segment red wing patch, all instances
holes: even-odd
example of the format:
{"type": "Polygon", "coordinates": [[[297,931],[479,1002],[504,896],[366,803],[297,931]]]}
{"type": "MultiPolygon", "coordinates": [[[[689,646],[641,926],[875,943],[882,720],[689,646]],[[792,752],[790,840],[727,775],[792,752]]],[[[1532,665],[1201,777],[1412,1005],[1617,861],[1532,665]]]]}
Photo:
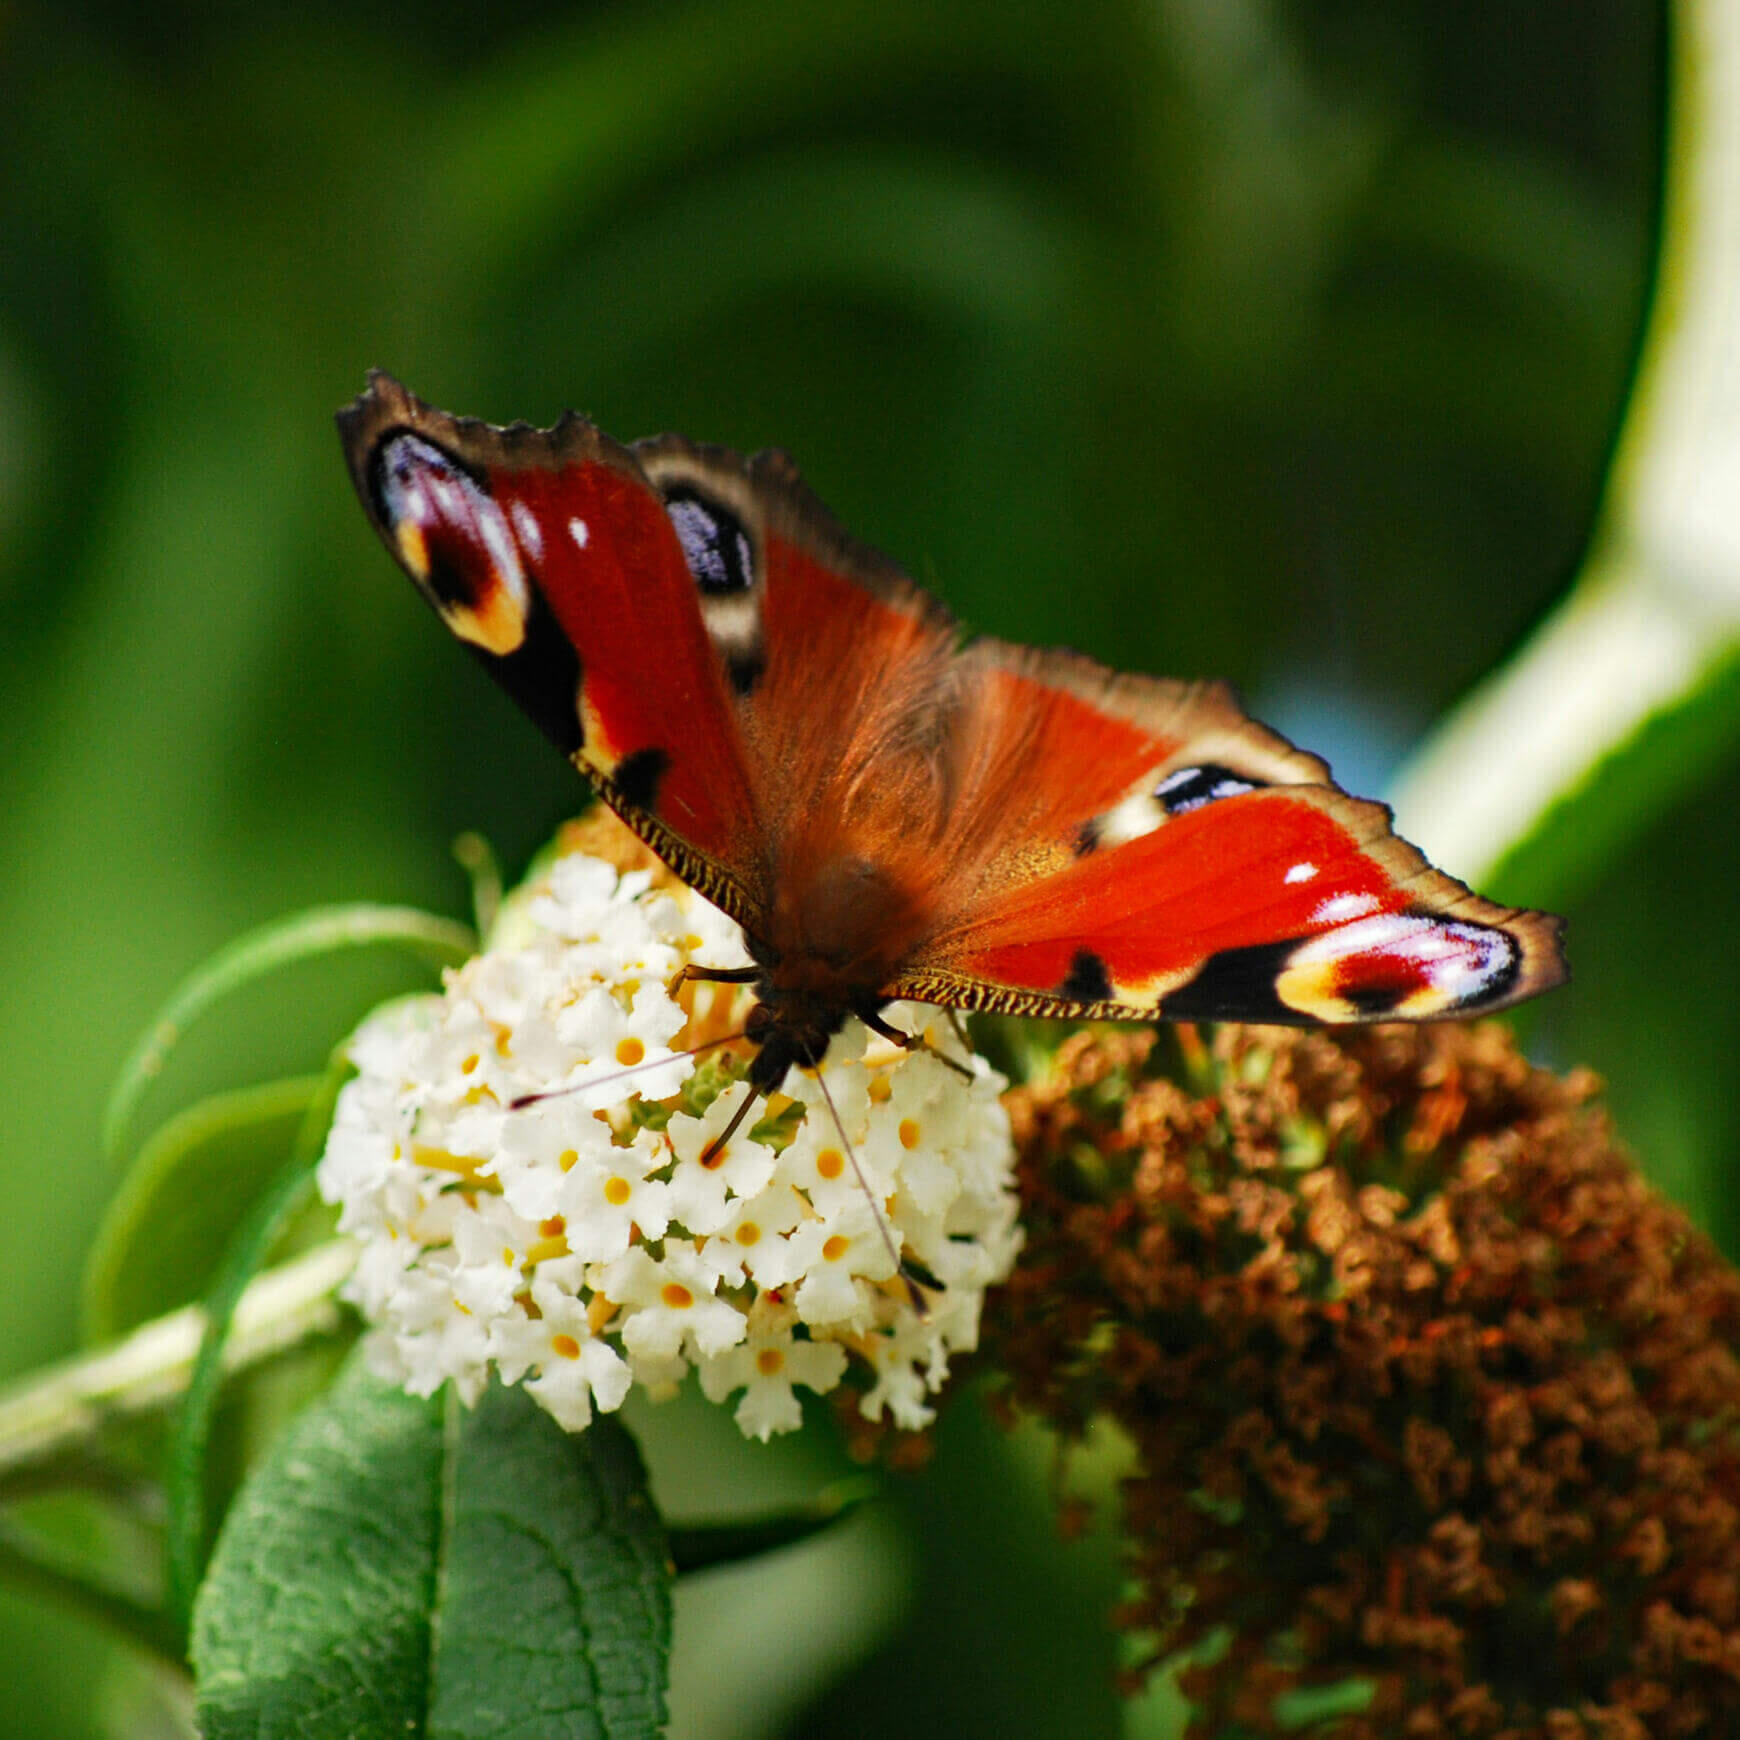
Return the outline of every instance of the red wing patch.
{"type": "Polygon", "coordinates": [[[1492,1010],[1556,984],[1564,977],[1553,920],[1480,901],[1389,832],[1386,811],[1324,786],[1246,789],[1172,813],[1149,832],[1003,894],[922,951],[896,988],[901,995],[1031,1012],[1315,1023],[1436,1018],[1492,1010]]]}
{"type": "Polygon", "coordinates": [[[521,425],[504,430],[434,411],[387,377],[376,375],[365,395],[340,418],[354,477],[377,532],[443,620],[617,810],[690,880],[745,921],[756,914],[757,830],[749,776],[725,675],[695,603],[697,586],[673,520],[632,454],[575,416],[544,432],[521,425]]]}

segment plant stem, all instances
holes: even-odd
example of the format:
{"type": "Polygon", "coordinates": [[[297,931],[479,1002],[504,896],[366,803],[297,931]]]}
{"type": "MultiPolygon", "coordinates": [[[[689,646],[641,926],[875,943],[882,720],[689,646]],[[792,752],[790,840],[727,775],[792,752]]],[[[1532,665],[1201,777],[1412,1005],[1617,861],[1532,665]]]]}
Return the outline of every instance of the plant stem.
{"type": "MultiPolygon", "coordinates": [[[[0,1392],[0,1478],[86,1449],[113,1423],[161,1409],[179,1397],[187,1387],[205,1328],[205,1312],[191,1305],[146,1324],[113,1345],[46,1368],[0,1392]]],[[[355,1263],[355,1249],[348,1241],[331,1241],[257,1277],[241,1296],[225,1351],[224,1369],[231,1372],[258,1365],[309,1340],[334,1333],[342,1323],[342,1308],[332,1295],[355,1263]]]]}
{"type": "MultiPolygon", "coordinates": [[[[1740,460],[1740,325],[1733,312],[1740,285],[1740,13],[1718,0],[1681,0],[1673,9],[1668,150],[1657,280],[1638,372],[1592,545],[1573,590],[1514,658],[1473,692],[1422,745],[1390,794],[1403,832],[1452,873],[1487,886],[1549,833],[1557,835],[1552,872],[1531,874],[1531,895],[1546,899],[1587,869],[1569,809],[1611,810],[1614,772],[1634,754],[1650,755],[1645,729],[1694,706],[1715,682],[1731,682],[1740,634],[1740,460]]],[[[1721,763],[1735,732],[1731,707],[1692,755],[1682,742],[1669,755],[1655,748],[1643,792],[1619,827],[1628,834],[1721,763]]]]}

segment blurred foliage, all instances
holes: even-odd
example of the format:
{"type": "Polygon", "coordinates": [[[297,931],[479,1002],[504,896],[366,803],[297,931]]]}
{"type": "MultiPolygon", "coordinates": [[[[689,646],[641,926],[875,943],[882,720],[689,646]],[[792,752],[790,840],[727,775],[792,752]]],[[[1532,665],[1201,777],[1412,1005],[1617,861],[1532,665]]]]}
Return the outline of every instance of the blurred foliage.
{"type": "MultiPolygon", "coordinates": [[[[0,1028],[10,1073],[0,1124],[15,1195],[0,1232],[0,1345],[18,1369],[73,1345],[81,1263],[112,1185],[98,1146],[101,1098],[134,1037],[183,971],[238,933],[294,907],[353,898],[464,908],[447,842],[475,826],[516,866],[575,801],[574,779],[434,625],[374,546],[345,482],[329,417],[377,363],[454,410],[544,421],[572,403],[624,438],[668,427],[741,446],[784,445],[847,524],[895,554],[976,626],[1158,672],[1226,675],[1364,789],[1559,596],[1586,540],[1633,365],[1655,254],[1665,21],[1641,0],[1430,6],[1419,0],[1109,0],[1089,6],[701,0],[481,7],[30,4],[0,10],[0,817],[0,1028]]],[[[876,1518],[678,1590],[676,1734],[1170,1733],[1163,1698],[1120,1713],[1108,1689],[1111,1546],[1053,1540],[1042,1446],[1001,1438],[965,1407],[946,1420],[937,1461],[876,1518]]],[[[1576,983],[1534,1018],[1536,1050],[1598,1067],[1645,1165],[1737,1252],[1740,1220],[1722,1170],[1737,1141],[1729,895],[1740,829],[1732,753],[1647,836],[1608,856],[1571,911],[1576,983]]],[[[204,1091],[314,1068],[360,1007],[425,979],[378,959],[300,969],[189,1038],[146,1107],[150,1119],[204,1091]]],[[[0,1598],[0,1703],[50,1740],[171,1722],[160,1683],[54,1611],[0,1598]]],[[[763,1452],[684,1404],[636,1422],[671,1521],[799,1502],[841,1465],[822,1440],[763,1452]]]]}

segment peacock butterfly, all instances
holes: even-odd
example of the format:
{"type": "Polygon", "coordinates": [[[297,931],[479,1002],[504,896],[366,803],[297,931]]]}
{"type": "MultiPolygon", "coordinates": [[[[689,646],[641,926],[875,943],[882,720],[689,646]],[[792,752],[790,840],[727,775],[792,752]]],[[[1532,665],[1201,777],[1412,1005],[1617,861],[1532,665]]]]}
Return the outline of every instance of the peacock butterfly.
{"type": "Polygon", "coordinates": [[[672,869],[742,925],[755,967],[710,976],[754,984],[752,1085],[772,1092],[793,1065],[815,1065],[848,1015],[897,1040],[881,1009],[909,997],[955,1009],[1080,1018],[1197,1019],[1310,1024],[1454,1018],[1499,1009],[1565,979],[1557,918],[1480,899],[1391,832],[1388,810],[1340,791],[1323,761],[1246,717],[1227,685],[1117,674],[1080,655],[961,636],[940,604],[839,526],[777,450],[748,457],[667,435],[623,446],[572,412],[548,430],[450,417],[380,372],[338,420],[357,491],[379,535],[441,617],[616,812],[672,869]]]}

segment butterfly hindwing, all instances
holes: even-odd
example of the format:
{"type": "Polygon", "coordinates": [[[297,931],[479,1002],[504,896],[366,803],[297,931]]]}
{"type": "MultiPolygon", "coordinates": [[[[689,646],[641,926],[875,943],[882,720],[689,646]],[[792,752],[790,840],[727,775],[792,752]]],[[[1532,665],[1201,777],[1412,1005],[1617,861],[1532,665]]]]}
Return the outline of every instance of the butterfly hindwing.
{"type": "Polygon", "coordinates": [[[1092,846],[1069,864],[1011,885],[939,928],[893,990],[923,1000],[1034,1014],[1310,1023],[1437,1019],[1492,1011],[1562,982],[1557,920],[1484,901],[1434,868],[1390,830],[1387,809],[1351,798],[1327,783],[1259,783],[1189,747],[1153,781],[1153,809],[1145,814],[1128,798],[1119,807],[1142,831],[1108,843],[1099,817],[1083,821],[1092,846]]]}

